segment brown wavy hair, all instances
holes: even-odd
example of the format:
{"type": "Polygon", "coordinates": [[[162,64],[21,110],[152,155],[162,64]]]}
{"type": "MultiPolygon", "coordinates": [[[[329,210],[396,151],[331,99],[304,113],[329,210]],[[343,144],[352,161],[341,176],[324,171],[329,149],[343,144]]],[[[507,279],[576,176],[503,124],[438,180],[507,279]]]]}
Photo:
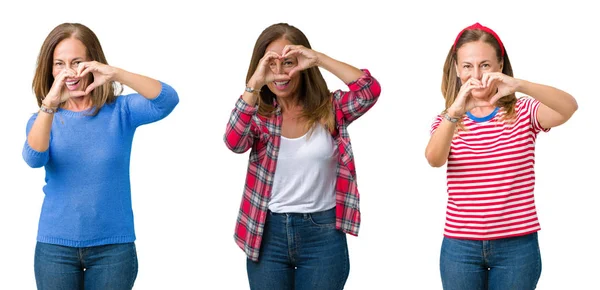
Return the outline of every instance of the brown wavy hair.
{"type": "MultiPolygon", "coordinates": [[[[315,66],[300,72],[300,85],[297,92],[299,100],[303,107],[302,116],[307,122],[307,127],[312,129],[316,122],[322,124],[330,131],[334,131],[335,121],[333,111],[333,106],[331,93],[328,89],[327,85],[318,67],[315,66]]],[[[306,36],[297,28],[286,23],[278,23],[267,27],[260,35],[256,41],[246,78],[246,84],[255,72],[260,60],[265,54],[267,46],[274,41],[283,38],[295,45],[301,45],[310,49],[311,46],[306,36]]],[[[260,90],[260,96],[258,99],[258,114],[267,117],[271,117],[276,110],[274,105],[275,95],[265,84],[260,90]]]]}
{"type": "MultiPolygon", "coordinates": [[[[497,60],[503,64],[502,73],[509,76],[513,77],[513,71],[505,46],[503,57],[500,45],[493,35],[480,29],[465,30],[461,35],[456,44],[456,49],[453,45],[449,51],[444,64],[441,88],[442,93],[445,100],[445,109],[442,114],[446,113],[447,109],[453,104],[462,84],[460,79],[456,74],[457,56],[456,51],[466,43],[478,41],[482,41],[491,45],[496,52],[497,60]]],[[[496,103],[497,106],[504,110],[505,114],[503,119],[510,120],[515,117],[515,105],[517,101],[516,95],[513,93],[499,99],[496,103]]],[[[461,119],[459,119],[458,128],[463,128],[461,119]]]]}
{"type": "MultiPolygon", "coordinates": [[[[52,86],[54,79],[52,72],[54,52],[57,45],[62,41],[69,38],[75,38],[82,42],[86,49],[87,61],[96,61],[104,64],[108,64],[100,43],[94,32],[84,25],[77,23],[64,23],[55,27],[44,40],[37,59],[37,64],[34,77],[32,84],[32,88],[37,100],[38,106],[41,106],[42,102],[49,92],[52,86]]],[[[109,82],[97,87],[90,93],[92,102],[93,111],[91,115],[95,116],[103,105],[112,103],[122,91],[122,86],[115,82],[109,82]]],[[[93,82],[93,76],[90,74],[91,81],[93,82]]]]}

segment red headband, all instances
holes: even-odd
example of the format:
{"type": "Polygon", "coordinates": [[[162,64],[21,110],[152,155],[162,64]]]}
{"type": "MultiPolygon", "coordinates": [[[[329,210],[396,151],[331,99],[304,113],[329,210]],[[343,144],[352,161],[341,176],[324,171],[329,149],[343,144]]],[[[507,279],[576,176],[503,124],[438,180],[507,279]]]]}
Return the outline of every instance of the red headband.
{"type": "Polygon", "coordinates": [[[456,50],[456,47],[457,43],[464,32],[468,30],[481,30],[490,34],[496,39],[500,47],[501,52],[501,56],[504,57],[504,47],[502,42],[499,37],[493,30],[478,23],[476,23],[472,25],[463,29],[457,36],[453,45],[454,50],[456,50]]]}

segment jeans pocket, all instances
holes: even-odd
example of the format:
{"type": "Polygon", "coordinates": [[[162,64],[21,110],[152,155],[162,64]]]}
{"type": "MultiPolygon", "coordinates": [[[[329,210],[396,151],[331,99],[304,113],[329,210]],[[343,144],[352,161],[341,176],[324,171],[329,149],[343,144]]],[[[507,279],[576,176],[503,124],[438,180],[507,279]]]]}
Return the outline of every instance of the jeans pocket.
{"type": "Polygon", "coordinates": [[[328,212],[321,214],[313,215],[312,213],[309,217],[310,222],[315,226],[322,228],[335,229],[336,220],[335,213],[336,212],[332,212],[332,214],[329,214],[329,210],[328,212]]]}

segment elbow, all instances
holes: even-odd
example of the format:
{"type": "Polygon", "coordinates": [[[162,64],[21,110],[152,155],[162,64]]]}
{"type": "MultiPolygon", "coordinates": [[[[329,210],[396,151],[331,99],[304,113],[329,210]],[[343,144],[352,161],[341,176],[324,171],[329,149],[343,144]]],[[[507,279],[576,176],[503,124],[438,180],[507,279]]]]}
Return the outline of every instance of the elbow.
{"type": "Polygon", "coordinates": [[[444,158],[440,158],[431,152],[430,151],[426,151],[425,156],[428,162],[431,167],[438,168],[444,166],[446,162],[446,159],[444,158]]]}
{"type": "Polygon", "coordinates": [[[23,156],[25,162],[29,167],[34,168],[39,168],[44,166],[46,162],[46,160],[43,160],[39,158],[31,158],[28,156],[23,156]]]}
{"type": "Polygon", "coordinates": [[[229,141],[227,137],[227,135],[225,135],[223,139],[226,146],[229,150],[235,153],[240,154],[246,152],[248,149],[249,148],[241,146],[237,146],[234,143],[229,141]]]}

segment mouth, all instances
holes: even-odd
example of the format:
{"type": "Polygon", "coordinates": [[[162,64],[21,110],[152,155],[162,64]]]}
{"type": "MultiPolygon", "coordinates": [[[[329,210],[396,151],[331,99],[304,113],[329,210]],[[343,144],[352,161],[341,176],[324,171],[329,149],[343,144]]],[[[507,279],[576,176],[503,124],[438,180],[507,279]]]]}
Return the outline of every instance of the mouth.
{"type": "Polygon", "coordinates": [[[288,81],[275,81],[273,82],[275,86],[278,90],[283,90],[289,86],[290,80],[286,80],[288,81]]]}
{"type": "Polygon", "coordinates": [[[68,89],[72,91],[73,90],[77,89],[81,80],[82,79],[78,79],[76,80],[67,80],[65,83],[68,89]]]}

